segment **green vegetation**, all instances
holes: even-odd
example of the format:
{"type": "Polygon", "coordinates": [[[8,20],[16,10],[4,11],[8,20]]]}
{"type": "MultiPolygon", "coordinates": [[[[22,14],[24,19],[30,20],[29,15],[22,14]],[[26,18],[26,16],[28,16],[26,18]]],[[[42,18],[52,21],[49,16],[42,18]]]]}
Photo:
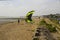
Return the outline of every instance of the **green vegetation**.
{"type": "Polygon", "coordinates": [[[39,25],[46,25],[47,24],[44,20],[44,18],[40,23],[39,21],[39,25]]]}
{"type": "Polygon", "coordinates": [[[53,22],[59,24],[59,21],[55,19],[53,20],[54,19],[49,19],[53,22]]]}
{"type": "Polygon", "coordinates": [[[59,21],[60,15],[60,14],[51,14],[46,17],[48,18],[52,21],[58,24],[59,24],[60,19],[59,21]]]}
{"type": "Polygon", "coordinates": [[[50,32],[56,32],[57,31],[55,27],[52,26],[52,24],[47,24],[46,26],[50,32]]]}
{"type": "Polygon", "coordinates": [[[56,28],[55,26],[54,28],[52,24],[47,24],[45,20],[43,20],[38,24],[42,25],[45,25],[48,29],[50,32],[56,32],[56,28]]]}

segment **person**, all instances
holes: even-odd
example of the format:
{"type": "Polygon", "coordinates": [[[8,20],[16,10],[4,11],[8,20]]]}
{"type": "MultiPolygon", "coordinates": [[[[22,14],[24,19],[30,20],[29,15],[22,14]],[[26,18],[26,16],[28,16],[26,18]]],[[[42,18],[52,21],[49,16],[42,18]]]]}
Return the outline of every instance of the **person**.
{"type": "Polygon", "coordinates": [[[19,18],[18,20],[18,24],[20,22],[19,18]]]}
{"type": "Polygon", "coordinates": [[[38,17],[39,19],[41,18],[39,17],[38,17]]]}

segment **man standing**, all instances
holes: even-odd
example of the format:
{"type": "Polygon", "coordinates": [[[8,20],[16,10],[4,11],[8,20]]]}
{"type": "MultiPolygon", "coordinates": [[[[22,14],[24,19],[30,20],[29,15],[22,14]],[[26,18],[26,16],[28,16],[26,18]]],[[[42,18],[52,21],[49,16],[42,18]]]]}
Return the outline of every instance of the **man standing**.
{"type": "Polygon", "coordinates": [[[18,20],[18,24],[20,22],[19,18],[18,20]]]}

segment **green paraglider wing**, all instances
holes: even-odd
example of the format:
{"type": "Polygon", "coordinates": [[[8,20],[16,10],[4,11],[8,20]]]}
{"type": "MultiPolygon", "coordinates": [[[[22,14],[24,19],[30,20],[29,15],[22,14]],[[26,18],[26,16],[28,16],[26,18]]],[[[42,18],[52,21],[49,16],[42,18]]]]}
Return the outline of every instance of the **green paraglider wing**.
{"type": "Polygon", "coordinates": [[[28,12],[26,16],[30,16],[28,15],[33,14],[34,10],[33,10],[29,12],[28,12]]]}
{"type": "Polygon", "coordinates": [[[33,10],[29,12],[28,12],[26,16],[26,20],[27,22],[31,22],[33,20],[31,18],[34,11],[33,10]]]}

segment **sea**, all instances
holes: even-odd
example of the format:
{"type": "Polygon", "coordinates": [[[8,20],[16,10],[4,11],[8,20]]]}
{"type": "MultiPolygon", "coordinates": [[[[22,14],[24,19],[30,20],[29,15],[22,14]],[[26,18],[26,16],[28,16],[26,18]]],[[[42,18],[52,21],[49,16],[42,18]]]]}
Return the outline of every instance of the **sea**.
{"type": "Polygon", "coordinates": [[[4,23],[14,22],[18,20],[19,19],[11,18],[0,18],[0,24],[6,24],[4,23]]]}

